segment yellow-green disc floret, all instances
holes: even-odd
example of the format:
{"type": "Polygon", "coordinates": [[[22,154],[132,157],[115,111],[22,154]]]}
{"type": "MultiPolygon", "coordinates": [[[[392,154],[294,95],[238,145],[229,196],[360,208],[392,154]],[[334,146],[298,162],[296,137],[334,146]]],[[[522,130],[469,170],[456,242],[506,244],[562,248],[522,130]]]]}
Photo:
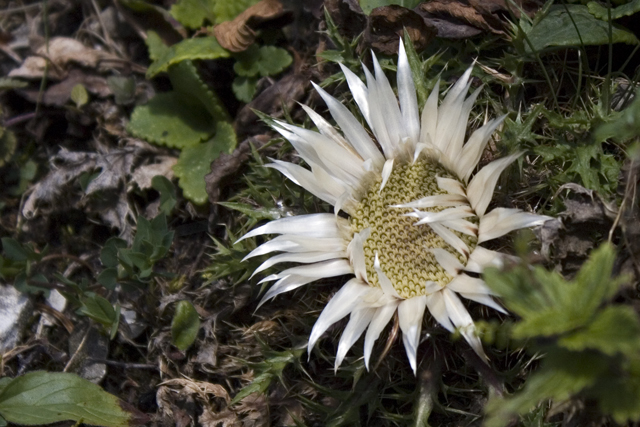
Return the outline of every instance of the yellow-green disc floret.
{"type": "MultiPolygon", "coordinates": [[[[438,187],[436,177],[454,178],[438,162],[430,160],[421,160],[414,163],[395,166],[384,188],[380,191],[381,180],[375,181],[357,206],[355,214],[350,219],[353,232],[358,233],[366,228],[370,228],[370,233],[364,244],[364,250],[368,281],[373,286],[379,286],[378,276],[374,268],[374,261],[377,252],[382,270],[391,281],[395,289],[402,298],[409,298],[425,294],[425,282],[432,281],[444,286],[454,279],[438,263],[429,248],[443,248],[456,256],[465,265],[465,260],[454,248],[449,245],[427,225],[415,226],[417,218],[404,215],[413,210],[409,208],[398,208],[392,206],[417,200],[424,197],[447,193],[438,187]]],[[[473,251],[477,243],[477,239],[461,233],[455,232],[473,251]]],[[[442,207],[420,209],[426,211],[442,211],[442,207]]]]}

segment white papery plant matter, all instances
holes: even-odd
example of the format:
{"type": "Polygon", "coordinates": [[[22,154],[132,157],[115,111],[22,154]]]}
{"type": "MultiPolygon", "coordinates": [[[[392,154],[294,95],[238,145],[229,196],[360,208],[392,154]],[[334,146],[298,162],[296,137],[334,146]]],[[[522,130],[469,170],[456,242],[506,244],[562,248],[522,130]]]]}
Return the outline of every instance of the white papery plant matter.
{"type": "Polygon", "coordinates": [[[450,88],[439,106],[439,84],[432,90],[420,116],[414,83],[404,46],[400,43],[397,71],[397,97],[375,57],[373,75],[365,66],[366,83],[343,65],[342,70],[368,129],[340,102],[316,85],[340,131],[307,106],[302,105],[319,132],[276,121],[273,128],[291,143],[310,168],[276,159],[269,165],[335,208],[335,213],[320,213],[290,217],[272,221],[246,234],[243,238],[269,234],[278,236],[256,248],[246,258],[275,253],[256,270],[255,274],[281,263],[300,263],[263,279],[259,283],[275,282],[266,293],[261,304],[280,294],[324,278],[352,275],[326,306],[311,331],[308,351],[331,325],[349,315],[350,319],[340,339],[335,364],[336,370],[353,344],[364,333],[364,359],[368,369],[374,343],[396,312],[410,365],[415,373],[420,334],[426,309],[441,326],[450,331],[458,330],[476,352],[486,358],[473,321],[460,296],[505,312],[494,300],[491,291],[479,276],[486,266],[500,266],[502,254],[483,248],[480,244],[517,229],[540,225],[549,218],[515,209],[497,208],[487,212],[499,176],[521,153],[514,154],[494,161],[473,174],[489,139],[505,117],[494,119],[472,133],[465,143],[469,115],[481,88],[469,95],[471,68],[450,88]]]}

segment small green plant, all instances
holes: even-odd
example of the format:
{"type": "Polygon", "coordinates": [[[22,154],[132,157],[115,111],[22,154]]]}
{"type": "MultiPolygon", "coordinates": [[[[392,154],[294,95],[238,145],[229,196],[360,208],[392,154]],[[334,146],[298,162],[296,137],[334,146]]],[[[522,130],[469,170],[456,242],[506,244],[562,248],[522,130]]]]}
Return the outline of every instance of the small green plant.
{"type": "Polygon", "coordinates": [[[155,264],[167,255],[173,240],[174,232],[168,229],[165,215],[161,214],[150,221],[142,217],[138,217],[137,231],[130,248],[123,239],[114,237],[108,240],[101,252],[100,258],[105,268],[98,276],[97,281],[107,289],[114,289],[118,283],[126,289],[144,288],[156,277],[161,276],[168,277],[168,273],[159,273],[154,270],[155,264]]]}
{"type": "Polygon", "coordinates": [[[503,272],[493,269],[484,272],[487,285],[502,296],[502,301],[509,310],[519,316],[519,320],[501,325],[499,329],[507,330],[512,340],[525,344],[528,353],[544,355],[540,367],[530,375],[522,388],[511,396],[503,398],[493,397],[487,405],[487,427],[506,426],[512,416],[530,413],[539,403],[550,399],[557,403],[573,399],[587,399],[596,402],[599,410],[621,424],[629,420],[638,421],[640,416],[640,319],[631,305],[610,303],[628,278],[611,276],[616,253],[611,245],[605,244],[593,252],[573,281],[568,281],[555,272],[550,272],[543,268],[521,265],[503,272]]]}

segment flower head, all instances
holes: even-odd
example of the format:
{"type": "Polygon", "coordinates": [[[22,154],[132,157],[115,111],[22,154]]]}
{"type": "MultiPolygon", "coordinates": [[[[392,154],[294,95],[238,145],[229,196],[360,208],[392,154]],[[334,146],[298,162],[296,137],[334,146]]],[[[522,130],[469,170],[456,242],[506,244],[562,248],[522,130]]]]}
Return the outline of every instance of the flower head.
{"type": "Polygon", "coordinates": [[[469,114],[481,88],[467,97],[471,68],[451,87],[440,105],[438,83],[432,91],[420,116],[410,68],[404,48],[401,42],[397,70],[397,98],[374,55],[374,74],[365,67],[366,84],[347,68],[342,66],[347,82],[369,130],[342,104],[316,85],[341,133],[308,106],[303,107],[320,132],[313,131],[276,121],[274,128],[291,143],[311,169],[276,159],[269,165],[335,208],[335,214],[321,213],[289,217],[273,221],[246,234],[243,238],[268,234],[280,235],[254,249],[246,258],[277,252],[259,267],[254,274],[283,262],[302,264],[263,278],[260,283],[273,282],[260,304],[278,295],[323,278],[347,275],[354,275],[331,299],[313,327],[308,346],[309,352],[323,333],[333,324],[349,314],[350,319],[340,339],[335,364],[336,370],[349,349],[365,331],[365,363],[368,369],[373,345],[396,311],[407,355],[414,373],[423,317],[426,309],[439,324],[451,332],[457,329],[479,355],[486,357],[471,317],[459,296],[505,312],[492,298],[492,292],[478,276],[487,265],[500,265],[501,255],[479,245],[516,229],[539,225],[548,218],[516,209],[497,208],[487,212],[497,180],[502,171],[518,157],[518,153],[494,161],[473,174],[489,139],[504,117],[493,119],[477,130],[464,142],[469,114]]]}

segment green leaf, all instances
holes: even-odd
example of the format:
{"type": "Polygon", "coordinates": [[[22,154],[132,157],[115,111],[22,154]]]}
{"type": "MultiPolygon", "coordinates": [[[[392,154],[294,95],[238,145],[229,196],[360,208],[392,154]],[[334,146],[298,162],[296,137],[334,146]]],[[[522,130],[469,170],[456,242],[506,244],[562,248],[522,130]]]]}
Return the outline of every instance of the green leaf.
{"type": "Polygon", "coordinates": [[[618,306],[609,306],[600,311],[595,318],[585,329],[559,339],[558,344],[569,350],[580,351],[587,349],[598,350],[612,356],[618,353],[625,354],[632,357],[640,352],[640,323],[637,315],[632,307],[618,306]]]}
{"type": "Polygon", "coordinates": [[[140,423],[140,413],[125,410],[123,402],[96,385],[74,374],[68,373],[52,373],[41,371],[27,373],[12,380],[0,392],[0,415],[9,422],[24,425],[41,425],[70,420],[87,424],[108,427],[127,427],[131,425],[140,423]]]}
{"type": "Polygon", "coordinates": [[[117,267],[118,263],[118,250],[127,247],[127,243],[125,240],[115,237],[111,237],[113,238],[108,239],[101,251],[100,258],[101,261],[104,266],[109,268],[113,267],[117,267]]]}
{"type": "Polygon", "coordinates": [[[239,76],[250,77],[275,75],[281,72],[292,63],[292,57],[286,50],[273,46],[264,46],[258,47],[254,45],[245,51],[236,55],[238,60],[234,65],[234,70],[239,76]]]}
{"type": "Polygon", "coordinates": [[[291,363],[297,361],[304,349],[295,349],[281,352],[276,352],[270,351],[269,357],[265,361],[252,366],[257,375],[252,382],[237,393],[230,403],[232,405],[239,402],[249,395],[256,392],[263,393],[267,390],[273,380],[277,378],[282,379],[283,370],[291,363]]]}
{"type": "Polygon", "coordinates": [[[169,47],[163,51],[156,49],[155,51],[159,56],[150,66],[147,71],[147,78],[151,78],[157,74],[168,70],[170,66],[186,60],[209,60],[229,57],[230,53],[220,46],[215,37],[210,36],[208,37],[194,38],[184,40],[169,47]]]}
{"type": "Polygon", "coordinates": [[[596,354],[582,353],[574,353],[566,351],[554,350],[548,354],[543,366],[537,372],[530,375],[523,388],[514,396],[506,398],[491,398],[486,407],[487,417],[483,426],[488,427],[504,427],[512,415],[527,413],[542,401],[551,398],[560,401],[565,400],[584,389],[594,384],[597,380],[598,376],[606,372],[607,367],[604,360],[596,354]]]}
{"type": "Polygon", "coordinates": [[[408,62],[410,66],[417,96],[418,104],[421,107],[425,105],[429,94],[428,88],[424,78],[425,74],[423,71],[423,62],[416,51],[408,32],[405,27],[403,40],[408,62]]]}
{"type": "Polygon", "coordinates": [[[114,95],[115,102],[119,105],[131,104],[135,99],[136,84],[133,77],[117,76],[109,76],[107,79],[107,84],[109,88],[114,95]]]}
{"type": "Polygon", "coordinates": [[[217,128],[216,134],[210,141],[183,150],[176,164],[173,168],[174,172],[179,179],[179,185],[183,190],[185,197],[197,204],[202,204],[206,202],[207,198],[207,194],[205,188],[204,176],[210,172],[210,166],[212,161],[219,157],[222,152],[230,153],[236,147],[236,137],[232,125],[226,122],[219,122],[217,128]]]}
{"type": "Polygon", "coordinates": [[[120,315],[120,309],[116,310],[108,300],[96,294],[94,294],[80,301],[82,304],[79,310],[82,314],[101,324],[108,330],[111,332],[111,339],[115,336],[120,315]]]}
{"type": "Polygon", "coordinates": [[[7,77],[0,77],[0,90],[19,89],[28,86],[28,83],[24,81],[7,77]]]}
{"type": "Polygon", "coordinates": [[[76,105],[76,107],[80,108],[88,102],[89,98],[88,92],[82,84],[76,84],[72,89],[70,95],[71,99],[76,105]]]}
{"type": "Polygon", "coordinates": [[[589,397],[597,399],[600,409],[603,413],[611,415],[618,425],[628,425],[626,421],[640,419],[640,383],[640,360],[637,356],[624,365],[629,365],[628,369],[624,369],[622,375],[610,375],[602,376],[596,385],[584,393],[589,397]]]}
{"type": "Polygon", "coordinates": [[[118,275],[117,268],[106,268],[100,273],[96,279],[98,283],[99,283],[106,288],[113,291],[116,287],[118,279],[118,275]]]}
{"type": "Polygon", "coordinates": [[[216,122],[221,121],[232,121],[222,101],[201,79],[195,67],[191,61],[184,61],[169,68],[169,76],[175,91],[181,94],[184,102],[189,102],[205,108],[216,122]]]}
{"type": "Polygon", "coordinates": [[[231,20],[248,8],[254,4],[258,3],[259,0],[236,0],[232,1],[224,0],[217,0],[213,8],[215,16],[215,23],[218,24],[222,22],[231,20]]]}
{"type": "MultiPolygon", "coordinates": [[[[640,0],[633,0],[628,3],[611,9],[611,19],[613,20],[632,15],[640,11],[640,0]]],[[[586,4],[589,12],[597,18],[603,20],[608,21],[609,17],[609,12],[607,8],[602,6],[599,3],[592,1],[586,4]]]]}
{"type": "Polygon", "coordinates": [[[257,85],[258,79],[254,77],[250,77],[236,76],[232,83],[232,89],[237,99],[243,102],[248,103],[252,100],[255,94],[257,85]]]}
{"type": "Polygon", "coordinates": [[[227,208],[235,210],[242,213],[251,218],[257,221],[266,220],[273,220],[281,218],[282,215],[280,211],[273,209],[267,209],[263,207],[257,207],[248,204],[235,202],[218,202],[218,204],[227,208]]]}
{"type": "Polygon", "coordinates": [[[4,255],[9,259],[18,262],[25,262],[30,258],[29,253],[17,240],[6,237],[1,238],[4,255]]]}
{"type": "MultiPolygon", "coordinates": [[[[595,18],[586,6],[572,4],[574,5],[553,5],[547,14],[528,31],[528,38],[532,45],[525,43],[527,53],[533,50],[540,51],[548,47],[563,47],[589,45],[601,45],[609,43],[609,23],[595,18]]],[[[639,42],[635,35],[626,29],[616,24],[612,24],[612,43],[638,44],[639,42]]]]}
{"type": "Polygon", "coordinates": [[[171,15],[184,26],[193,29],[199,29],[207,19],[210,23],[215,23],[215,15],[213,10],[216,0],[180,0],[172,6],[170,10],[171,15]]]}
{"type": "Polygon", "coordinates": [[[135,136],[149,141],[153,143],[181,149],[194,146],[211,135],[215,131],[215,126],[206,110],[185,102],[182,96],[175,92],[159,93],[145,105],[136,107],[133,112],[127,130],[135,136]]]}
{"type": "Polygon", "coordinates": [[[365,14],[369,15],[374,8],[390,5],[399,5],[407,8],[412,9],[418,5],[422,0],[360,0],[360,5],[362,9],[365,14]]]}
{"type": "Polygon", "coordinates": [[[0,168],[9,162],[14,154],[16,150],[17,146],[17,139],[14,133],[4,128],[0,127],[0,168]]]}
{"type": "Polygon", "coordinates": [[[184,300],[177,303],[173,319],[172,318],[171,330],[172,344],[179,349],[184,351],[190,347],[196,339],[200,326],[200,321],[197,313],[191,302],[184,300]]]}
{"type": "Polygon", "coordinates": [[[149,52],[149,56],[151,60],[156,61],[166,55],[167,55],[170,50],[169,46],[166,46],[160,37],[157,33],[153,31],[149,31],[147,34],[147,38],[145,42],[147,45],[149,52]]]}
{"type": "Polygon", "coordinates": [[[154,189],[160,193],[160,203],[159,210],[165,214],[165,215],[169,215],[177,203],[177,195],[176,190],[172,182],[165,177],[166,176],[158,175],[152,178],[151,184],[154,189]]]}

